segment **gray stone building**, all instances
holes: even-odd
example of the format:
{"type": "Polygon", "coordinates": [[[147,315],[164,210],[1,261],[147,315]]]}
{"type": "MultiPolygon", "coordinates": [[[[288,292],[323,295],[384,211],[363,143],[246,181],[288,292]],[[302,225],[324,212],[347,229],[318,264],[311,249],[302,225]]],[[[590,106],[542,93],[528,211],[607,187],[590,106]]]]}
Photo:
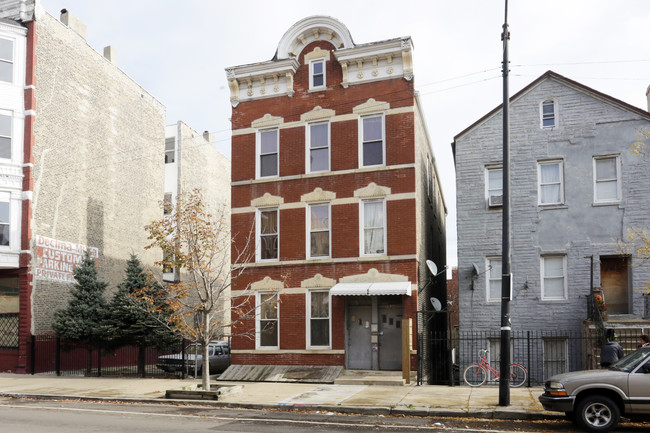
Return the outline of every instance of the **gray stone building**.
{"type": "MultiPolygon", "coordinates": [[[[527,358],[532,342],[513,341],[513,360],[527,364],[534,379],[540,380],[549,374],[583,366],[589,354],[569,343],[569,338],[590,326],[588,302],[594,290],[602,290],[608,312],[605,326],[636,328],[639,334],[650,329],[650,321],[644,320],[647,298],[643,287],[650,279],[650,266],[635,255],[635,242],[629,238],[629,230],[650,228],[649,155],[643,145],[634,153],[642,131],[650,129],[650,113],[549,71],[512,96],[510,105],[511,179],[511,268],[513,276],[511,311],[513,333],[530,330],[538,338],[532,343],[540,362],[527,358]]],[[[461,373],[466,364],[476,361],[476,349],[490,348],[492,360],[498,359],[500,319],[502,203],[502,113],[500,105],[457,135],[453,143],[457,180],[460,332],[484,332],[473,340],[473,350],[461,351],[461,373]]]]}

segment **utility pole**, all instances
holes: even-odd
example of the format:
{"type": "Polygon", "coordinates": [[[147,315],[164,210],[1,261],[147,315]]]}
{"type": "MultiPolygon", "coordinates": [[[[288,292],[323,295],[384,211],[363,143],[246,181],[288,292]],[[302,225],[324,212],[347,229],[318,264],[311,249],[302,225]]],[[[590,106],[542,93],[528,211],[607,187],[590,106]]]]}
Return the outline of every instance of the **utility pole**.
{"type": "Polygon", "coordinates": [[[503,169],[502,244],[502,284],[501,288],[500,365],[499,398],[499,406],[510,406],[510,398],[509,381],[511,325],[510,314],[510,302],[512,278],[511,272],[510,235],[510,170],[509,149],[510,145],[509,128],[509,86],[508,77],[509,73],[508,42],[510,37],[507,20],[508,10],[508,0],[505,0],[505,16],[502,35],[503,47],[503,142],[503,169]]]}

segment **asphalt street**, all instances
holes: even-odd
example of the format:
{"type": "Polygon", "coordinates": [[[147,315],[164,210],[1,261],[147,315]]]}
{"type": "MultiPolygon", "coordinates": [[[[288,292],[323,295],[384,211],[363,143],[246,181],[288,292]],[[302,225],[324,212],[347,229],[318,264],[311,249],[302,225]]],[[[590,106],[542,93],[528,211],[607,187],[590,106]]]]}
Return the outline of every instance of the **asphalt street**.
{"type": "MultiPolygon", "coordinates": [[[[79,402],[74,400],[58,401],[18,398],[1,398],[0,403],[1,432],[6,433],[89,433],[119,432],[155,433],[185,431],[218,433],[222,432],[259,433],[314,432],[330,433],[343,432],[416,432],[436,431],[469,433],[476,432],[578,432],[571,423],[563,420],[493,420],[473,418],[417,417],[399,417],[368,415],[345,415],[318,411],[242,410],[217,408],[199,405],[169,405],[79,402]]],[[[631,433],[648,432],[648,423],[624,423],[617,431],[631,433]]]]}

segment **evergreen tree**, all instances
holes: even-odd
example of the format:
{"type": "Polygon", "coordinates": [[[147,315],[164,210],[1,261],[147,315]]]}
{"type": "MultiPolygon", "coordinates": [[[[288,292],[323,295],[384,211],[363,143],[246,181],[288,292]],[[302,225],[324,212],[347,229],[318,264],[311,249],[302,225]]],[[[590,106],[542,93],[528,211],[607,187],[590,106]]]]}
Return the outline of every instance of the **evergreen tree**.
{"type": "MultiPolygon", "coordinates": [[[[140,261],[133,253],[127,262],[125,279],[119,284],[116,292],[109,306],[104,325],[105,332],[109,341],[108,347],[115,348],[127,345],[135,345],[139,347],[138,366],[139,374],[144,376],[145,356],[145,348],[150,347],[166,349],[179,343],[180,337],[172,332],[166,325],[165,320],[151,314],[145,300],[133,295],[143,289],[154,295],[153,299],[163,299],[165,290],[163,286],[152,280],[144,270],[140,261]]],[[[163,310],[159,311],[163,317],[170,314],[163,310]]]]}
{"type": "Polygon", "coordinates": [[[103,323],[106,310],[106,303],[104,297],[104,292],[108,284],[99,280],[94,261],[87,251],[82,261],[73,271],[76,282],[71,291],[72,298],[70,300],[67,308],[56,311],[54,315],[53,329],[62,340],[70,342],[86,342],[88,352],[87,363],[87,374],[90,374],[92,349],[100,347],[105,338],[103,323]]]}

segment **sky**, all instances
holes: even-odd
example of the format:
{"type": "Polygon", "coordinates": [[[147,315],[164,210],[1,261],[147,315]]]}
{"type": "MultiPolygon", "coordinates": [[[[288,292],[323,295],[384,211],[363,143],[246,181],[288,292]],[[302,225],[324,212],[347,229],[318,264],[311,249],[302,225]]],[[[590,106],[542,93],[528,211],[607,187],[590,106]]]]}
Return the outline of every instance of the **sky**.
{"type": "MultiPolygon", "coordinates": [[[[447,207],[447,264],[457,265],[456,249],[455,174],[451,146],[454,136],[502,102],[502,49],[501,34],[505,16],[505,0],[340,1],[248,0],[243,2],[215,0],[40,0],[43,7],[56,18],[64,7],[86,24],[88,44],[100,53],[109,44],[117,50],[117,66],[167,107],[167,124],[181,120],[199,132],[213,131],[217,149],[230,158],[230,96],[225,71],[227,67],[270,60],[285,32],[297,21],[312,15],[331,15],[347,26],[355,43],[360,44],[406,36],[413,37],[415,86],[419,92],[447,207]]],[[[646,91],[650,83],[650,0],[509,0],[508,8],[510,72],[510,95],[514,94],[549,69],[640,108],[647,109],[646,91]]]]}

